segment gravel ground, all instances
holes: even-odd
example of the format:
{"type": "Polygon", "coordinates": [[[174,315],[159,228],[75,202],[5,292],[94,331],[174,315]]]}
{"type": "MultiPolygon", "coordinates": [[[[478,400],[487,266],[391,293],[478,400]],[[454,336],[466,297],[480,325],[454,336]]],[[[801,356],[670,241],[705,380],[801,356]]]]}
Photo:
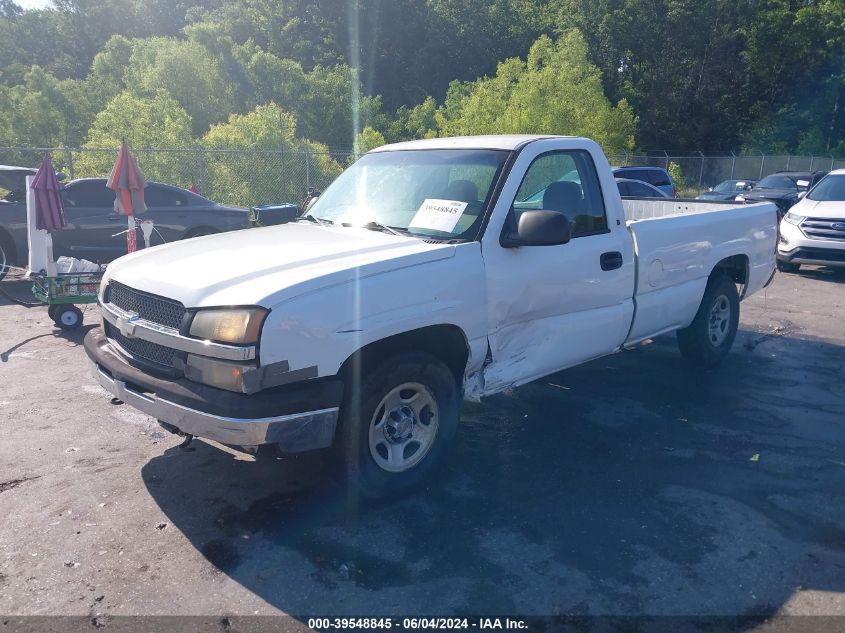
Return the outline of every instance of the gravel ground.
{"type": "MultiPolygon", "coordinates": [[[[845,613],[845,275],[812,268],[798,275],[779,275],[772,287],[743,303],[741,330],[731,355],[719,370],[704,374],[686,368],[670,335],[641,348],[587,364],[464,408],[462,428],[447,471],[430,489],[392,503],[363,507],[353,516],[316,455],[289,461],[254,461],[196,440],[186,452],[149,418],[124,405],[116,407],[90,377],[81,343],[85,332],[99,321],[90,307],[82,330],[71,333],[56,331],[44,308],[24,308],[0,299],[0,613],[12,615],[182,615],[458,613],[720,615],[845,613]]],[[[1,287],[20,299],[29,297],[27,284],[10,280],[1,287]]]]}

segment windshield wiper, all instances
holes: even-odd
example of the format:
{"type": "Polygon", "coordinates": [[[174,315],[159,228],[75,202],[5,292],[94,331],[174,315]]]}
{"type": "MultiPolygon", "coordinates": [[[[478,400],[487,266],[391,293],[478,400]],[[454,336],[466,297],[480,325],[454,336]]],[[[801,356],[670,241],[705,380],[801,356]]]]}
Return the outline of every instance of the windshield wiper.
{"type": "Polygon", "coordinates": [[[310,214],[305,214],[296,219],[298,221],[305,220],[323,226],[333,225],[334,223],[333,221],[323,218],[319,218],[310,214]]]}
{"type": "MultiPolygon", "coordinates": [[[[409,234],[396,228],[385,225],[373,220],[372,219],[359,227],[371,230],[376,230],[389,233],[400,236],[408,236],[409,234]]],[[[342,226],[351,227],[355,225],[349,223],[342,223],[342,226]]]]}

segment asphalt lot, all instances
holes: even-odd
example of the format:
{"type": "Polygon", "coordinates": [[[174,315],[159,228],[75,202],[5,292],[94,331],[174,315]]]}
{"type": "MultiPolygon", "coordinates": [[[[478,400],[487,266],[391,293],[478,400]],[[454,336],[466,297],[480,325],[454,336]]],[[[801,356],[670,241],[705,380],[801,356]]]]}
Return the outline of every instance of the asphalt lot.
{"type": "MultiPolygon", "coordinates": [[[[92,307],[86,312],[84,329],[67,335],[56,330],[43,307],[26,309],[0,300],[0,614],[166,614],[241,615],[262,614],[626,614],[737,615],[786,613],[845,615],[845,274],[812,268],[797,275],[778,275],[773,286],[743,304],[741,332],[723,367],[706,375],[688,369],[675,349],[674,337],[564,372],[464,409],[463,424],[447,473],[428,490],[393,503],[366,507],[350,518],[340,491],[322,474],[320,459],[251,462],[197,441],[185,452],[150,419],[126,406],[114,406],[89,376],[81,340],[98,319],[92,307]]],[[[25,283],[6,281],[1,286],[19,298],[31,298],[25,283]]]]}

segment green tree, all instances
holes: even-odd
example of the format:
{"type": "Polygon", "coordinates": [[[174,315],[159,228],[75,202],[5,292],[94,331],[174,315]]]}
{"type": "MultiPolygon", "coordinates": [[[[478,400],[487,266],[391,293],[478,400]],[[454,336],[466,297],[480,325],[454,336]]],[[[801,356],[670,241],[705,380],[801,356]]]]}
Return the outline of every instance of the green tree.
{"type": "Polygon", "coordinates": [[[633,112],[624,100],[614,107],[603,94],[600,72],[587,61],[586,43],[578,31],[572,29],[555,42],[544,35],[532,46],[526,61],[511,59],[501,62],[494,77],[480,79],[470,84],[453,84],[445,106],[438,115],[441,132],[448,135],[498,133],[538,133],[583,135],[595,139],[608,153],[633,148],[635,119],[633,112]]]}
{"type": "Polygon", "coordinates": [[[24,76],[23,83],[9,88],[0,86],[0,145],[30,145],[43,147],[74,146],[82,141],[93,119],[95,105],[86,83],[75,80],[59,80],[39,67],[33,66],[24,76]]]}
{"type": "Polygon", "coordinates": [[[361,155],[386,143],[384,136],[379,132],[371,127],[368,126],[363,129],[362,132],[357,135],[355,145],[355,155],[361,155]]]}
{"type": "Polygon", "coordinates": [[[232,82],[218,57],[212,56],[200,43],[164,38],[151,38],[137,41],[133,48],[125,75],[125,86],[141,95],[150,96],[163,89],[191,115],[194,135],[198,136],[205,132],[211,124],[223,121],[235,108],[235,95],[232,82]]]}
{"type": "Polygon", "coordinates": [[[128,91],[123,91],[110,101],[104,109],[96,115],[83,148],[75,161],[77,176],[106,176],[112,167],[122,140],[125,139],[133,151],[146,178],[181,185],[189,184],[195,177],[195,170],[192,162],[186,159],[190,154],[158,152],[146,153],[147,148],[184,150],[193,146],[190,115],[171,97],[163,90],[150,97],[140,97],[128,91]]]}
{"type": "Polygon", "coordinates": [[[226,123],[214,125],[200,141],[204,148],[222,152],[206,154],[206,184],[202,191],[215,200],[253,206],[258,204],[278,202],[299,202],[306,194],[301,185],[306,179],[319,188],[324,187],[339,174],[342,168],[331,156],[326,146],[298,138],[296,134],[297,123],[294,117],[274,103],[259,106],[245,115],[232,115],[226,123]]]}

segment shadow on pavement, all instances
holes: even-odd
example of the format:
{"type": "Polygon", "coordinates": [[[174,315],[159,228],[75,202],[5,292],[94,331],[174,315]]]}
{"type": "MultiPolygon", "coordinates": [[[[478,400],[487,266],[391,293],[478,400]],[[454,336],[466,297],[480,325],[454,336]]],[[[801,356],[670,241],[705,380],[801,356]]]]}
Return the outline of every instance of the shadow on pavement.
{"type": "Polygon", "coordinates": [[[429,489],[394,502],[361,508],[355,517],[346,514],[343,493],[322,474],[319,455],[289,461],[243,462],[198,441],[193,453],[172,448],[143,467],[147,489],[174,524],[210,562],[214,573],[226,574],[278,608],[292,614],[539,614],[766,615],[775,613],[802,590],[845,591],[845,397],[845,348],[813,341],[777,337],[746,351],[741,343],[751,332],[742,332],[725,366],[708,374],[688,370],[668,336],[644,348],[602,359],[464,408],[461,430],[447,469],[429,489]]]}
{"type": "Polygon", "coordinates": [[[811,267],[803,266],[798,273],[792,273],[802,277],[807,277],[823,281],[827,281],[837,283],[845,283],[845,269],[841,268],[819,267],[811,267]]]}

